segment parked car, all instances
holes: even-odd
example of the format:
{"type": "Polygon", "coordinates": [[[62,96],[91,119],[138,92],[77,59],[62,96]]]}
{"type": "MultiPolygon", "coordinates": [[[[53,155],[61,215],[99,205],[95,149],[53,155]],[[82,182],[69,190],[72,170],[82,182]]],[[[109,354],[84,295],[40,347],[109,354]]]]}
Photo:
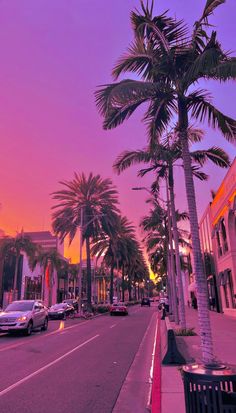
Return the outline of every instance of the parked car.
{"type": "Polygon", "coordinates": [[[110,314],[111,316],[116,315],[128,315],[128,309],[124,303],[120,302],[119,303],[115,303],[111,305],[110,310],[110,314]]]}
{"type": "Polygon", "coordinates": [[[63,303],[67,303],[73,306],[76,311],[78,312],[79,306],[78,301],[75,299],[67,299],[63,300],[63,303]]]}
{"type": "Polygon", "coordinates": [[[7,306],[5,310],[0,312],[0,331],[9,333],[22,331],[27,335],[31,335],[32,331],[36,328],[41,328],[41,330],[46,331],[48,327],[48,311],[41,301],[31,300],[21,300],[19,301],[14,301],[7,306]]]}
{"type": "Polygon", "coordinates": [[[74,317],[75,311],[74,307],[71,305],[67,303],[61,303],[51,306],[49,309],[48,316],[49,314],[49,319],[66,319],[66,317],[74,317]]]}
{"type": "Polygon", "coordinates": [[[149,306],[150,308],[150,299],[148,298],[143,298],[141,302],[141,306],[149,306]]]}

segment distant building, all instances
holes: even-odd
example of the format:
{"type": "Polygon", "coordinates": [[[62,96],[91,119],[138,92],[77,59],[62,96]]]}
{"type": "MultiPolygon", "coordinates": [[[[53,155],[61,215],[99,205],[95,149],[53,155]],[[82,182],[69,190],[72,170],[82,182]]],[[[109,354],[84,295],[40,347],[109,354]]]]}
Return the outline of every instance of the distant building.
{"type": "MultiPolygon", "coordinates": [[[[43,299],[47,305],[48,301],[48,292],[45,286],[43,270],[38,263],[32,272],[26,255],[23,251],[20,257],[17,279],[17,299],[43,299]]],[[[6,260],[0,264],[1,269],[0,274],[0,299],[3,306],[4,307],[13,300],[12,292],[13,288],[13,283],[15,264],[15,257],[13,256],[10,260],[6,260]]],[[[47,251],[55,248],[63,257],[64,246],[57,237],[53,235],[48,231],[39,231],[37,232],[24,232],[24,235],[28,236],[35,244],[40,245],[43,251],[47,251]]],[[[57,302],[58,278],[55,272],[53,276],[52,299],[52,303],[57,302]]]]}

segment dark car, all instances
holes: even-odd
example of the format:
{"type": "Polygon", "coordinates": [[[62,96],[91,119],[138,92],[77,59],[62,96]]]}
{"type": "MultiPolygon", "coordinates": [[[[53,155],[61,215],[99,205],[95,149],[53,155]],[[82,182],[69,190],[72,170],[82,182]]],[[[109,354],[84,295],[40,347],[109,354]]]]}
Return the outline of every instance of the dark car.
{"type": "Polygon", "coordinates": [[[143,298],[141,302],[141,306],[149,306],[150,308],[150,299],[148,298],[143,298]]]}
{"type": "Polygon", "coordinates": [[[73,306],[76,312],[78,312],[79,307],[78,302],[76,299],[67,299],[63,300],[63,303],[67,303],[73,306]]]}
{"type": "Polygon", "coordinates": [[[66,317],[74,317],[75,311],[74,307],[67,303],[59,303],[61,304],[56,304],[50,307],[48,313],[49,319],[66,319],[66,317]]]}
{"type": "Polygon", "coordinates": [[[125,304],[121,302],[117,303],[115,303],[111,305],[110,310],[110,314],[111,316],[116,315],[128,315],[128,310],[125,304]]]}

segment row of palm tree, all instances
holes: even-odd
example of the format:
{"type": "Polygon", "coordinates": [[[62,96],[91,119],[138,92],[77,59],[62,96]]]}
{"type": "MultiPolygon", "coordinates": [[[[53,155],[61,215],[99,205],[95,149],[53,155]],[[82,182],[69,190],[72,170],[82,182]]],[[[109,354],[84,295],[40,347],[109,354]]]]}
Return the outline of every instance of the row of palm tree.
{"type": "Polygon", "coordinates": [[[52,223],[54,232],[63,241],[68,235],[71,244],[79,228],[82,235],[81,240],[86,243],[87,293],[87,302],[88,310],[91,310],[91,257],[102,257],[104,262],[110,269],[110,304],[113,300],[114,270],[122,272],[122,297],[124,300],[124,292],[125,288],[124,277],[128,275],[128,281],[129,299],[131,299],[132,281],[135,280],[141,281],[148,277],[148,270],[139,245],[135,237],[134,228],[127,218],[121,216],[118,206],[118,195],[117,190],[110,179],[102,179],[100,175],[93,175],[91,172],[88,177],[83,173],[79,174],[75,173],[73,179],[69,181],[60,181],[63,188],[53,193],[51,197],[58,202],[53,207],[52,223]]]}
{"type": "MultiPolygon", "coordinates": [[[[214,80],[222,82],[236,78],[236,58],[224,51],[209,20],[215,9],[225,2],[225,0],[207,0],[201,16],[195,23],[191,31],[183,21],[172,18],[167,12],[157,16],[153,15],[154,1],[145,5],[141,0],[141,11],[136,10],[131,13],[131,20],[134,36],[134,40],[126,54],[121,57],[112,72],[115,80],[121,75],[127,72],[133,72],[140,80],[127,79],[101,87],[96,93],[96,100],[98,108],[104,119],[103,128],[108,129],[115,128],[131,116],[142,103],[149,104],[143,119],[147,126],[149,144],[153,149],[157,144],[165,142],[166,130],[174,131],[174,145],[177,143],[183,164],[190,225],[194,270],[196,278],[199,320],[203,362],[207,364],[214,362],[213,346],[208,306],[207,284],[205,279],[200,244],[195,190],[193,178],[197,171],[193,164],[189,146],[191,142],[189,134],[192,121],[201,123],[206,121],[211,127],[219,129],[223,136],[230,142],[234,142],[236,135],[236,121],[222,113],[213,105],[210,95],[206,89],[201,89],[197,86],[200,81],[214,80]]],[[[172,158],[168,164],[168,187],[173,187],[172,158]]],[[[203,163],[208,155],[198,154],[199,164],[203,163]]],[[[173,218],[175,214],[172,201],[172,226],[176,227],[173,218]]],[[[217,157],[219,153],[219,148],[212,148],[217,157]]],[[[221,166],[229,162],[221,152],[225,161],[221,166]]],[[[157,166],[158,171],[162,171],[162,166],[157,166]]],[[[159,159],[154,161],[159,163],[159,159]]],[[[171,198],[173,200],[173,192],[171,198]]]]}
{"type": "MultiPolygon", "coordinates": [[[[127,278],[129,300],[131,300],[132,286],[135,282],[141,283],[148,278],[148,269],[141,249],[136,239],[133,225],[126,218],[121,216],[118,206],[118,192],[109,179],[103,179],[98,175],[90,173],[88,177],[83,174],[75,174],[71,181],[61,182],[64,188],[51,194],[57,202],[54,208],[52,224],[55,233],[63,241],[67,235],[71,243],[77,233],[78,227],[82,232],[82,244],[85,240],[87,265],[86,273],[88,309],[91,309],[91,257],[102,258],[103,263],[110,268],[110,303],[113,303],[114,287],[114,270],[122,273],[122,295],[123,301],[126,287],[125,278],[127,278]],[[81,222],[81,214],[83,210],[83,222],[81,222]]],[[[54,281],[53,275],[55,271],[59,278],[63,278],[67,284],[69,277],[78,278],[79,266],[70,264],[55,250],[44,251],[33,243],[27,235],[22,232],[15,237],[7,237],[3,242],[1,248],[2,256],[14,255],[16,260],[13,290],[15,294],[17,282],[18,267],[20,256],[23,252],[27,255],[32,272],[38,263],[43,270],[44,278],[43,292],[48,288],[49,300],[49,306],[52,301],[52,293],[54,281]]]]}

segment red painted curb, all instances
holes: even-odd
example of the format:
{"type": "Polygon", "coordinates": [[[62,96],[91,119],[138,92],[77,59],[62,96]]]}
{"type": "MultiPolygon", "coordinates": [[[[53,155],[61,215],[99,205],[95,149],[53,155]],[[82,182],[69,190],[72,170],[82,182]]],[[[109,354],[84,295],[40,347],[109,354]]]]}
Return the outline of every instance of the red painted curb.
{"type": "Polygon", "coordinates": [[[156,339],[156,343],[154,359],[153,378],[152,388],[151,403],[151,413],[161,413],[161,344],[160,323],[160,314],[158,317],[158,325],[156,339]]]}

